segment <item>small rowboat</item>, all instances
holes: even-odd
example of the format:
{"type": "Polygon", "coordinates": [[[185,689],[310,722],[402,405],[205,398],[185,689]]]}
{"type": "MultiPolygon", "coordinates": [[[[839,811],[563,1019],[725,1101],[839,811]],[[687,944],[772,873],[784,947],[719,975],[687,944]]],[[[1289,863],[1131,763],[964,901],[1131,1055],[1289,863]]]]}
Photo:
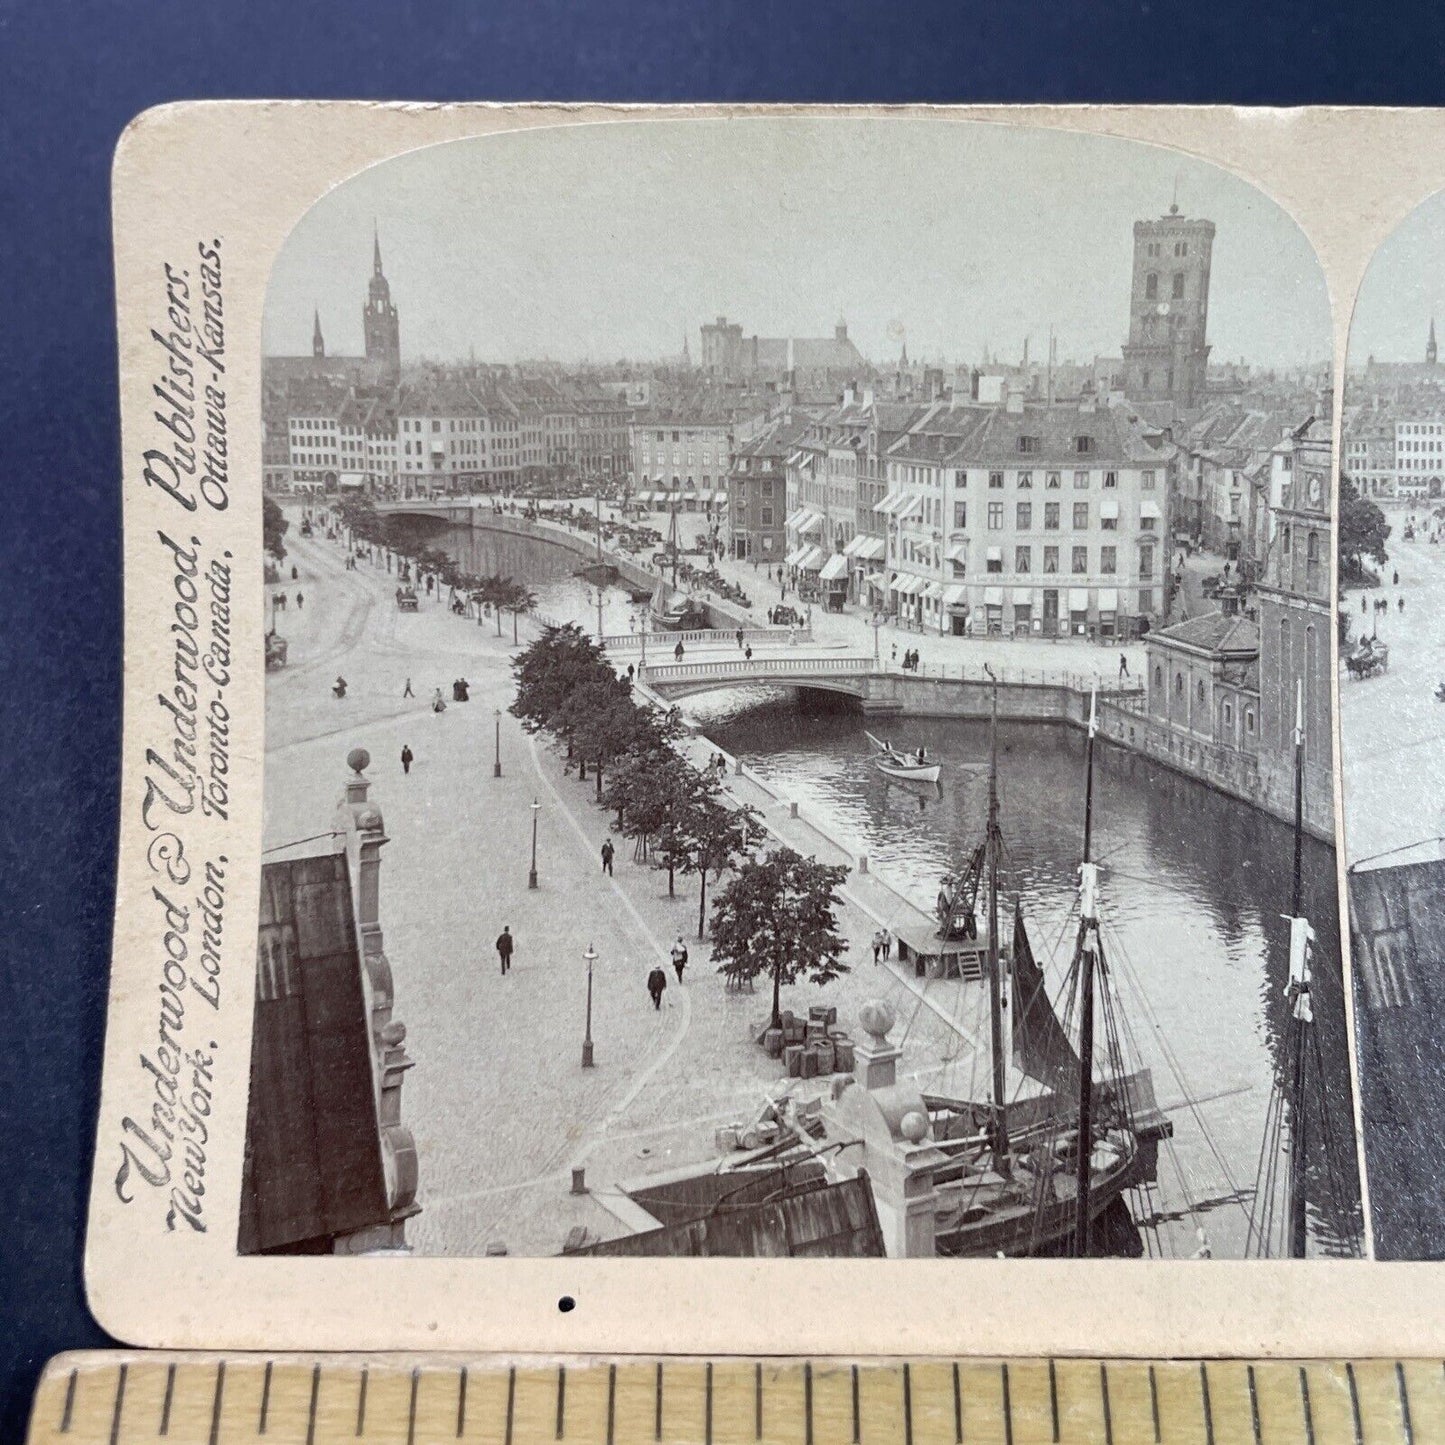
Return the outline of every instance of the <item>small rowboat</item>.
{"type": "Polygon", "coordinates": [[[900,754],[887,743],[870,734],[866,734],[877,754],[874,760],[877,768],[885,776],[901,780],[924,783],[937,783],[941,770],[939,763],[920,763],[904,754],[900,754]]]}

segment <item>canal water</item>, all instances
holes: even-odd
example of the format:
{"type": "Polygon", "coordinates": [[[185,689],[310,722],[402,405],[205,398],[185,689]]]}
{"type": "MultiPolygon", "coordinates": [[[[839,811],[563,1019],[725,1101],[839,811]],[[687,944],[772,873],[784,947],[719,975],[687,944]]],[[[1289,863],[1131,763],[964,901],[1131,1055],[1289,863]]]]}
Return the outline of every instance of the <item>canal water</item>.
{"type": "MultiPolygon", "coordinates": [[[[1175,1121],[1174,1159],[1161,1154],[1159,1191],[1174,1254],[1193,1254],[1203,1241],[1218,1258],[1245,1254],[1249,1208],[1284,1027],[1293,836],[1276,820],[1106,743],[1096,749],[1093,854],[1100,866],[1105,950],[1140,1061],[1153,1070],[1157,1096],[1175,1121]]],[[[960,720],[896,720],[872,724],[900,748],[924,746],[943,771],[933,794],[889,782],[874,769],[861,715],[827,701],[809,710],[793,694],[756,689],[715,694],[689,703],[709,735],[841,840],[867,855],[874,870],[925,911],[931,911],[943,873],[961,868],[983,835],[987,806],[988,725],[960,720]]],[[[1084,803],[1084,735],[1070,728],[1040,724],[1003,724],[998,734],[1001,817],[1009,864],[1003,882],[1021,901],[1033,944],[1054,986],[1062,979],[1071,955],[1084,803]]],[[[1307,1120],[1311,1252],[1339,1255],[1358,1242],[1361,1219],[1342,990],[1334,850],[1307,837],[1304,846],[1304,907],[1317,933],[1314,998],[1324,1086],[1307,1120]]]]}
{"type": "MultiPolygon", "coordinates": [[[[1156,1094],[1175,1124],[1173,1148],[1161,1153],[1158,1231],[1173,1256],[1243,1257],[1247,1248],[1249,1211],[1285,1022],[1293,834],[1276,820],[1111,744],[1096,752],[1093,853],[1100,865],[1105,947],[1139,1063],[1153,1069],[1156,1094]]],[[[862,717],[839,700],[761,688],[726,691],[688,701],[709,737],[801,805],[825,829],[867,856],[890,885],[930,912],[943,873],[961,868],[982,836],[987,802],[988,725],[960,720],[894,720],[876,725],[899,747],[924,747],[942,766],[939,789],[928,795],[888,782],[872,767],[862,717]]],[[[1006,724],[999,727],[1001,822],[1009,853],[1006,887],[1022,901],[1035,951],[1055,986],[1067,967],[1082,834],[1084,737],[1062,725],[1006,724]]],[[[1357,1250],[1362,1229],[1341,976],[1335,850],[1307,837],[1304,844],[1304,908],[1316,932],[1314,999],[1319,1057],[1308,1119],[1307,1176],[1311,1253],[1336,1256],[1357,1250]]],[[[561,548],[501,534],[457,528],[441,542],[468,570],[526,578],[544,615],[595,628],[597,590],[575,574],[583,560],[561,548]]],[[[627,631],[632,606],[620,588],[602,588],[605,632],[627,631]]]]}

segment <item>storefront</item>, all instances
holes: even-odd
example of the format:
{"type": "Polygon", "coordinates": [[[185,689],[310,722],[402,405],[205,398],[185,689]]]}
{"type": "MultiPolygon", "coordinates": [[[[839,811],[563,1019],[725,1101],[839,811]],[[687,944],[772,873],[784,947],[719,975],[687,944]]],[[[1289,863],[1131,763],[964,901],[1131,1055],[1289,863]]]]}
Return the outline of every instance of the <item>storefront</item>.
{"type": "Polygon", "coordinates": [[[1089,636],[1089,624],[1090,594],[1088,588],[1070,588],[1068,592],[1069,624],[1069,636],[1080,637],[1089,636]]]}
{"type": "Polygon", "coordinates": [[[1012,626],[1014,635],[1025,637],[1031,635],[1041,627],[1037,617],[1034,589],[1014,587],[1011,592],[1010,600],[1012,615],[1012,626]]]}
{"type": "Polygon", "coordinates": [[[849,590],[849,560],[842,552],[836,552],[824,562],[818,575],[822,590],[823,602],[829,611],[842,612],[849,590]]]}
{"type": "Polygon", "coordinates": [[[1120,635],[1118,616],[1119,601],[1117,588],[1101,588],[1098,592],[1098,637],[1103,638],[1114,638],[1120,635]]]}
{"type": "Polygon", "coordinates": [[[941,604],[946,622],[946,631],[955,636],[962,636],[966,634],[969,614],[969,610],[966,599],[967,589],[964,583],[954,583],[943,587],[941,604]]]}
{"type": "Polygon", "coordinates": [[[992,636],[999,636],[1003,634],[1004,590],[1001,586],[987,586],[983,589],[981,610],[982,616],[975,612],[974,617],[974,632],[992,636]]]}
{"type": "Polygon", "coordinates": [[[797,589],[799,599],[807,604],[822,600],[822,592],[819,576],[828,556],[820,546],[808,545],[797,563],[797,589]]]}

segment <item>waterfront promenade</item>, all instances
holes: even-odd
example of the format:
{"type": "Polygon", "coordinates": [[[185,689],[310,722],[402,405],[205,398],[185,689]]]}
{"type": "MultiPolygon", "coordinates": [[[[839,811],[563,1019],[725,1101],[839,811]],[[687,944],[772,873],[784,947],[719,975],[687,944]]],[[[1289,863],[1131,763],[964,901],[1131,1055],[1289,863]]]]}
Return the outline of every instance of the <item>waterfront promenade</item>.
{"type": "MultiPolygon", "coordinates": [[[[591,801],[592,785],[564,775],[559,757],[504,712],[512,696],[510,640],[425,598],[415,615],[395,610],[393,575],[364,563],[349,573],[338,545],[293,537],[287,543],[301,577],[279,585],[293,600],[277,620],[290,645],[290,665],[268,677],[265,841],[269,858],[324,846],[352,746],[370,750],[372,794],[391,838],[382,855],[381,918],[396,985],[396,1010],[416,1062],[403,1091],[403,1118],[418,1140],[421,1212],[408,1235],[422,1253],[472,1254],[503,1244],[513,1253],[555,1253],[574,1223],[612,1234],[622,1227],[605,1185],[713,1157],[714,1126],[755,1116],[781,1072],[751,1040],[769,1005],[768,991],[728,993],[696,937],[697,879],[679,878],[676,899],[668,899],[665,874],[632,863],[630,844],[620,839],[614,878],[601,873],[598,852],[608,821],[591,801]],[[643,980],[681,932],[692,955],[682,986],[672,980],[660,1015],[652,1011],[643,980]],[[593,1026],[597,1068],[580,1068],[588,944],[596,948],[593,1026]],[[518,940],[513,971],[502,978],[492,942],[505,922],[518,940]],[[537,800],[539,889],[527,889],[533,799],[537,800]],[[471,702],[451,703],[451,682],[462,675],[471,683],[471,702]],[[593,1194],[569,1194],[572,1168],[583,1167],[593,1194]],[[499,708],[503,776],[492,777],[499,708]],[[428,704],[439,686],[449,706],[438,716],[428,704]],[[398,761],[404,743],[416,756],[409,776],[398,761]],[[337,674],[348,680],[346,699],[330,695],[337,674]]],[[[834,1002],[849,1029],[867,997],[886,997],[897,1011],[904,1072],[943,1092],[977,1092],[987,1069],[968,1041],[980,1036],[981,989],[950,983],[919,984],[873,962],[868,937],[898,901],[881,880],[853,874],[842,919],[854,971],[822,991],[806,983],[785,991],[785,1007],[834,1002]]],[[[793,845],[831,861],[854,861],[843,840],[828,840],[746,778],[730,785],[793,845]]]]}

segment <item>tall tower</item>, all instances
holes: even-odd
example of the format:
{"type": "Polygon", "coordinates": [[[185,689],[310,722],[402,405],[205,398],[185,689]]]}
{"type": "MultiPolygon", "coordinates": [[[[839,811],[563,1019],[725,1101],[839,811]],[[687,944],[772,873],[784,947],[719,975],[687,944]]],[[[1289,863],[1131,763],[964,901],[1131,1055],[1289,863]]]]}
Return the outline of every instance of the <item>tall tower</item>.
{"type": "Polygon", "coordinates": [[[399,325],[397,309],[391,300],[389,285],[383,273],[378,232],[374,232],[373,273],[369,281],[368,298],[363,309],[363,317],[366,359],[376,364],[382,379],[393,382],[399,378],[400,366],[399,325]]]}
{"type": "Polygon", "coordinates": [[[1209,346],[1206,339],[1211,256],[1215,227],[1212,221],[1182,217],[1176,204],[1158,221],[1135,221],[1129,333],[1123,348],[1126,394],[1134,400],[1172,401],[1184,409],[1199,404],[1205,391],[1209,346]]]}
{"type": "Polygon", "coordinates": [[[314,312],[313,335],[313,358],[320,359],[325,357],[325,345],[319,317],[319,307],[314,312]]]}
{"type": "Polygon", "coordinates": [[[1437,348],[1434,321],[1432,316],[1430,323],[1426,352],[1426,363],[1432,366],[1437,363],[1437,348]]]}

